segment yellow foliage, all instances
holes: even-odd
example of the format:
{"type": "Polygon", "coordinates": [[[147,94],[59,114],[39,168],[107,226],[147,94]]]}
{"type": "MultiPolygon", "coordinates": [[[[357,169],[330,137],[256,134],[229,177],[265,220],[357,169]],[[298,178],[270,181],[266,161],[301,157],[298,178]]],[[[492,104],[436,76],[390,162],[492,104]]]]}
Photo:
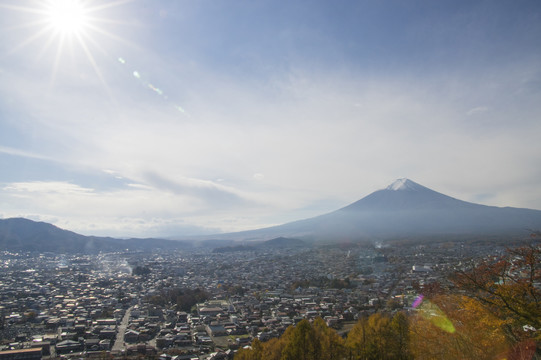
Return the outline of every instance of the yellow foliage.
{"type": "Polygon", "coordinates": [[[432,320],[421,313],[412,317],[411,326],[412,337],[411,342],[411,347],[416,359],[490,359],[502,359],[509,347],[503,329],[504,322],[493,315],[476,301],[467,297],[456,295],[449,295],[436,297],[433,302],[438,305],[442,315],[452,324],[455,331],[451,333],[444,328],[438,327],[432,320]]]}

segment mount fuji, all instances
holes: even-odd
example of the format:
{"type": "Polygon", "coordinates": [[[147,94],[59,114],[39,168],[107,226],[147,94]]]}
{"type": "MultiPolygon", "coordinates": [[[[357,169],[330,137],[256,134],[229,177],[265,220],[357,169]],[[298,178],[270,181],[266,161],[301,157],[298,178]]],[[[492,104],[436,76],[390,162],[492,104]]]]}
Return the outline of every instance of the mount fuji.
{"type": "Polygon", "coordinates": [[[541,230],[541,210],[535,210],[518,208],[487,206],[459,200],[432,190],[404,177],[397,180],[385,188],[374,192],[351,204],[333,212],[312,218],[293,222],[274,227],[231,234],[223,238],[248,240],[270,238],[280,236],[304,238],[318,240],[382,240],[394,238],[444,236],[490,236],[501,237],[505,236],[520,237],[529,236],[532,230],[537,231],[541,230]]]}

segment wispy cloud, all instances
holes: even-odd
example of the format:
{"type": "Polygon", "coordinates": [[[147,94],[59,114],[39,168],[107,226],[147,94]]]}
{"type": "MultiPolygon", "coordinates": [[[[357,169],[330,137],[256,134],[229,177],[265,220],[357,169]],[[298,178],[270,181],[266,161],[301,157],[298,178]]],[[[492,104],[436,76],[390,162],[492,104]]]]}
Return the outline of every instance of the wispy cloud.
{"type": "Polygon", "coordinates": [[[471,116],[474,115],[484,113],[490,110],[489,109],[489,108],[485,106],[480,106],[471,109],[467,111],[467,115],[471,116]]]}
{"type": "Polygon", "coordinates": [[[43,160],[52,161],[54,160],[46,156],[40,154],[27,151],[10,147],[0,146],[0,153],[4,153],[4,154],[16,156],[43,160]]]}
{"type": "Polygon", "coordinates": [[[192,196],[207,203],[208,206],[233,209],[235,207],[247,203],[247,200],[238,194],[234,190],[211,181],[184,178],[175,181],[166,178],[154,172],[148,172],[142,175],[147,183],[159,190],[172,192],[177,195],[183,195],[192,196]]]}
{"type": "Polygon", "coordinates": [[[67,182],[49,182],[38,181],[34,182],[26,182],[12,183],[7,185],[2,189],[15,195],[20,194],[20,196],[31,196],[36,193],[47,194],[61,194],[69,196],[77,195],[78,196],[85,196],[93,193],[93,189],[84,188],[75,184],[71,184],[67,182]]]}

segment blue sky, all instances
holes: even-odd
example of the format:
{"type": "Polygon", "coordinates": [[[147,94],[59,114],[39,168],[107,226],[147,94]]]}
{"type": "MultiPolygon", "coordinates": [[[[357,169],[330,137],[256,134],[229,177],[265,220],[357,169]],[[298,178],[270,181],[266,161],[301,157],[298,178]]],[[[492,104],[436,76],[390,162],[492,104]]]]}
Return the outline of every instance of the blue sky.
{"type": "Polygon", "coordinates": [[[541,209],[541,120],[541,4],[537,1],[235,1],[111,0],[81,1],[83,20],[62,29],[51,14],[58,1],[1,0],[0,11],[0,218],[20,216],[43,221],[84,234],[120,236],[175,236],[254,229],[323,214],[349,204],[403,176],[455,198],[491,205],[541,209]]]}

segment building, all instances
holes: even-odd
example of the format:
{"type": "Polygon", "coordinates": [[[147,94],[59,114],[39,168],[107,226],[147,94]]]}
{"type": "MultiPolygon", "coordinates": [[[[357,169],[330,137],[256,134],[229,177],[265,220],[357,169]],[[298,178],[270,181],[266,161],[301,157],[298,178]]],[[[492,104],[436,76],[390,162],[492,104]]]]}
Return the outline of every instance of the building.
{"type": "Polygon", "coordinates": [[[11,350],[7,351],[0,351],[0,360],[42,360],[42,352],[41,348],[32,348],[30,349],[11,350]]]}

